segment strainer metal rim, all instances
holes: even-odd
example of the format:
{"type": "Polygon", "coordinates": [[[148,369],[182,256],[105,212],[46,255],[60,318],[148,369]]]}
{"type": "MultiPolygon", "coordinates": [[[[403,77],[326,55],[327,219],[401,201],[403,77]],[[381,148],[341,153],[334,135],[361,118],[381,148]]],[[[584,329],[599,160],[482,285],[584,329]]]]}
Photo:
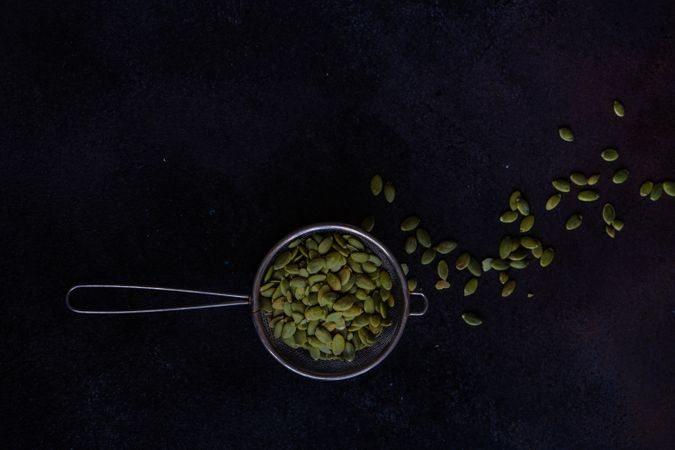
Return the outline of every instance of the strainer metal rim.
{"type": "Polygon", "coordinates": [[[255,276],[251,298],[252,317],[256,332],[261,342],[270,354],[283,366],[295,373],[313,379],[327,381],[346,380],[368,372],[383,361],[395,348],[404,331],[410,311],[410,294],[406,286],[406,280],[399,263],[390,250],[375,237],[361,229],[348,224],[336,222],[325,222],[310,225],[297,229],[284,237],[271,248],[263,259],[255,276]],[[271,343],[265,330],[262,314],[259,308],[259,290],[266,271],[280,251],[286,248],[288,244],[299,237],[313,233],[335,232],[335,231],[347,233],[355,236],[362,240],[369,249],[377,248],[388,260],[388,266],[392,268],[401,288],[402,296],[402,311],[397,330],[383,351],[370,361],[362,365],[354,364],[354,369],[331,373],[315,371],[304,367],[300,367],[277,352],[271,343]]]}

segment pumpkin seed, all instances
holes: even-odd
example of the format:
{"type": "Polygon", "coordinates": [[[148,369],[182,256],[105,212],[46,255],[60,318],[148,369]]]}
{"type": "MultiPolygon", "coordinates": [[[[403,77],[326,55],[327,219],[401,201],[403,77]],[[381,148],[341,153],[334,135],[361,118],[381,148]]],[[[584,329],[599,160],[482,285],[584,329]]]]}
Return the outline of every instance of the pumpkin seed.
{"type": "Polygon", "coordinates": [[[500,271],[507,270],[509,267],[509,263],[506,261],[502,259],[493,259],[492,263],[491,261],[491,266],[493,270],[500,271]]]}
{"type": "Polygon", "coordinates": [[[328,273],[326,276],[326,281],[331,288],[336,291],[342,290],[341,289],[341,284],[340,280],[336,275],[332,273],[328,273]]]}
{"type": "Polygon", "coordinates": [[[287,339],[291,337],[295,334],[296,330],[296,326],[294,322],[289,322],[285,324],[284,323],[282,331],[281,336],[283,339],[287,339]]]}
{"type": "Polygon", "coordinates": [[[653,188],[649,196],[650,200],[652,201],[656,201],[660,199],[662,195],[663,191],[663,187],[662,183],[656,183],[653,188]]]}
{"type": "Polygon", "coordinates": [[[527,293],[527,298],[531,299],[532,298],[534,297],[534,294],[532,293],[527,293]]]}
{"type": "Polygon", "coordinates": [[[577,198],[581,201],[587,202],[591,202],[596,200],[599,198],[599,194],[597,192],[590,190],[584,190],[580,192],[579,192],[577,198]]]}
{"type": "Polygon", "coordinates": [[[462,319],[465,323],[470,326],[478,326],[482,324],[483,323],[479,316],[474,313],[468,312],[461,314],[462,319]]]}
{"type": "Polygon", "coordinates": [[[523,247],[529,250],[533,249],[534,248],[539,245],[537,240],[529,236],[522,236],[520,242],[523,247]]]}
{"type": "Polygon", "coordinates": [[[543,255],[543,247],[540,242],[537,247],[533,248],[531,251],[533,256],[538,259],[543,255]]]}
{"type": "Polygon", "coordinates": [[[356,286],[363,289],[370,290],[375,289],[376,285],[375,284],[371,279],[364,275],[360,274],[356,276],[355,282],[356,286]]]}
{"type": "Polygon", "coordinates": [[[480,277],[482,273],[481,269],[481,265],[475,258],[471,257],[469,261],[468,268],[469,272],[476,277],[480,277]]]}
{"type": "Polygon", "coordinates": [[[621,184],[625,182],[628,178],[630,173],[628,169],[623,168],[616,171],[613,176],[612,180],[614,184],[621,184]]]}
{"type": "Polygon", "coordinates": [[[595,174],[588,177],[587,183],[589,186],[593,186],[597,184],[599,182],[600,176],[599,174],[595,174]]]}
{"type": "Polygon", "coordinates": [[[274,265],[274,270],[278,270],[284,267],[290,262],[292,258],[292,254],[288,251],[283,251],[276,259],[274,265]]]}
{"type": "Polygon", "coordinates": [[[457,243],[451,240],[445,240],[440,242],[434,247],[437,252],[441,254],[447,254],[453,251],[458,245],[457,243]]]}
{"type": "Polygon", "coordinates": [[[583,216],[580,214],[572,214],[566,222],[565,226],[566,230],[573,230],[578,228],[582,223],[583,216]]]}
{"type": "Polygon", "coordinates": [[[409,268],[408,264],[404,263],[401,263],[400,265],[403,273],[406,277],[407,276],[409,272],[409,268]]]}
{"type": "Polygon", "coordinates": [[[654,183],[650,181],[646,181],[641,185],[640,190],[640,195],[641,197],[645,197],[649,196],[653,189],[654,185],[654,183]]]}
{"type": "Polygon", "coordinates": [[[332,247],[333,242],[333,238],[331,236],[327,236],[322,240],[318,246],[318,253],[323,255],[324,254],[328,253],[332,247]]]}
{"type": "Polygon", "coordinates": [[[279,320],[274,326],[274,328],[273,333],[275,338],[281,338],[283,332],[283,328],[285,324],[283,321],[279,320]]]}
{"type": "Polygon", "coordinates": [[[324,309],[320,306],[312,306],[314,307],[307,308],[305,311],[305,318],[309,321],[321,320],[325,318],[326,317],[326,313],[324,309]]]}
{"type": "Polygon", "coordinates": [[[530,263],[526,260],[523,259],[519,260],[513,260],[509,262],[510,267],[516,269],[522,269],[526,268],[529,264],[530,263]]]}
{"type": "Polygon", "coordinates": [[[431,246],[431,239],[429,233],[425,230],[421,228],[417,228],[416,233],[416,237],[419,244],[426,248],[430,248],[431,246]]]}
{"type": "Polygon", "coordinates": [[[483,259],[481,263],[482,269],[483,272],[487,272],[491,270],[492,269],[492,265],[493,258],[488,258],[490,257],[483,259]]]}
{"type": "Polygon", "coordinates": [[[449,273],[449,268],[447,263],[445,260],[441,260],[438,262],[437,269],[437,273],[439,277],[443,280],[447,280],[449,273]]]}
{"type": "Polygon", "coordinates": [[[419,224],[420,222],[420,218],[415,216],[410,216],[403,220],[403,221],[400,226],[401,231],[405,232],[414,230],[419,224]]]}
{"type": "Polygon", "coordinates": [[[513,261],[522,260],[527,257],[528,251],[524,248],[520,248],[520,249],[513,251],[509,256],[509,260],[513,261]]]}
{"type": "Polygon", "coordinates": [[[361,224],[361,228],[367,232],[371,232],[374,228],[375,222],[375,218],[372,216],[366,216],[368,217],[364,218],[361,224]]]}
{"type": "Polygon", "coordinates": [[[618,100],[614,100],[613,103],[613,110],[616,116],[620,117],[624,117],[624,113],[625,113],[623,104],[618,100]]]}
{"type": "Polygon", "coordinates": [[[324,268],[326,264],[326,260],[322,257],[318,257],[318,258],[311,259],[307,264],[307,271],[311,274],[317,273],[318,272],[324,268]]]}
{"type": "Polygon", "coordinates": [[[553,210],[557,207],[561,200],[561,194],[553,194],[553,195],[549,197],[546,203],[545,207],[547,211],[553,210]]]}
{"type": "Polygon", "coordinates": [[[500,284],[504,285],[509,279],[509,276],[507,272],[500,272],[499,277],[500,284]]]}
{"type": "Polygon", "coordinates": [[[417,285],[417,281],[415,278],[411,278],[407,280],[407,284],[409,292],[412,292],[416,289],[417,285]]]}
{"type": "Polygon", "coordinates": [[[602,159],[608,162],[612,162],[617,160],[619,156],[619,155],[616,149],[610,148],[606,148],[608,149],[603,150],[601,154],[602,159]]]}
{"type": "Polygon", "coordinates": [[[429,248],[425,250],[421,256],[421,264],[423,265],[427,265],[434,261],[436,255],[436,251],[433,249],[429,248]]]}
{"type": "Polygon", "coordinates": [[[392,289],[392,284],[393,286],[392,280],[390,275],[387,271],[381,270],[379,278],[380,284],[384,289],[388,290],[388,291],[392,289]]]}
{"type": "Polygon", "coordinates": [[[396,192],[395,188],[393,184],[389,182],[386,182],[383,189],[385,198],[388,203],[393,203],[393,202],[395,198],[396,192]]]}
{"type": "Polygon", "coordinates": [[[570,175],[570,179],[575,185],[579,186],[583,186],[587,185],[588,181],[587,177],[583,174],[579,172],[575,172],[570,175]]]}
{"type": "Polygon", "coordinates": [[[602,213],[603,219],[607,225],[611,225],[613,222],[616,216],[615,209],[612,204],[608,203],[607,203],[603,206],[602,213]]]}
{"type": "Polygon", "coordinates": [[[374,176],[373,176],[370,182],[370,186],[372,194],[375,196],[379,195],[383,188],[383,180],[381,176],[380,175],[376,175],[374,176]]]}
{"type": "Polygon", "coordinates": [[[435,288],[438,290],[448,289],[450,287],[450,283],[448,281],[444,280],[438,280],[435,284],[435,288]]]}
{"type": "Polygon", "coordinates": [[[611,226],[605,226],[605,230],[608,236],[612,238],[614,238],[616,233],[615,229],[611,226]]]}
{"type": "Polygon", "coordinates": [[[549,266],[552,262],[554,258],[555,254],[554,250],[551,248],[546,248],[548,249],[544,250],[541,256],[540,261],[540,265],[541,267],[545,267],[549,266]]]}
{"type": "Polygon", "coordinates": [[[338,333],[333,337],[332,341],[331,346],[332,353],[336,355],[341,355],[343,352],[345,348],[345,340],[343,336],[338,333]]]}
{"type": "Polygon", "coordinates": [[[517,200],[521,197],[522,193],[518,190],[516,190],[510,195],[509,200],[509,206],[512,212],[517,210],[517,200]]]}
{"type": "Polygon", "coordinates": [[[524,216],[530,215],[529,214],[530,210],[529,203],[522,197],[517,200],[517,208],[518,212],[524,216]]]}
{"type": "Polygon", "coordinates": [[[563,193],[570,192],[571,188],[570,184],[567,180],[561,179],[557,179],[553,181],[552,180],[552,184],[555,189],[563,193]]]}
{"type": "Polygon", "coordinates": [[[369,254],[364,252],[355,252],[350,255],[350,258],[354,261],[358,263],[364,263],[369,261],[369,254]]]}
{"type": "Polygon", "coordinates": [[[566,127],[560,127],[558,131],[559,131],[559,134],[560,138],[567,142],[573,142],[574,140],[574,136],[572,130],[566,127]]]}
{"type": "Polygon", "coordinates": [[[409,255],[415,252],[415,251],[417,247],[417,241],[415,237],[411,236],[409,236],[405,241],[404,248],[405,252],[409,255]]]}
{"type": "Polygon", "coordinates": [[[457,258],[455,266],[457,270],[463,270],[468,267],[469,263],[470,263],[471,257],[469,253],[465,252],[464,252],[457,258]]]}
{"type": "Polygon", "coordinates": [[[612,223],[612,227],[617,231],[621,231],[622,230],[624,226],[624,222],[622,220],[618,219],[614,219],[612,223]]]}
{"type": "Polygon", "coordinates": [[[514,211],[507,211],[503,213],[502,213],[499,218],[502,223],[511,223],[518,219],[518,213],[514,211]]]}
{"type": "Polygon", "coordinates": [[[464,289],[464,296],[469,296],[475,293],[477,289],[479,280],[476,278],[472,278],[465,284],[464,289]]]}
{"type": "Polygon", "coordinates": [[[499,255],[501,259],[506,259],[511,252],[512,246],[512,242],[511,237],[507,236],[505,237],[504,237],[500,243],[499,248],[499,255]]]}
{"type": "Polygon", "coordinates": [[[514,291],[516,288],[517,284],[515,280],[510,280],[502,286],[501,295],[503,297],[507,297],[511,295],[514,291]]]}
{"type": "Polygon", "coordinates": [[[535,219],[533,215],[528,215],[521,221],[520,226],[520,232],[522,233],[530,231],[534,225],[535,219]]]}
{"type": "Polygon", "coordinates": [[[318,340],[324,344],[332,344],[332,338],[331,334],[327,329],[322,326],[319,326],[315,331],[315,335],[318,340]]]}
{"type": "Polygon", "coordinates": [[[667,180],[662,183],[663,189],[663,190],[668,196],[675,197],[675,181],[667,180]]]}

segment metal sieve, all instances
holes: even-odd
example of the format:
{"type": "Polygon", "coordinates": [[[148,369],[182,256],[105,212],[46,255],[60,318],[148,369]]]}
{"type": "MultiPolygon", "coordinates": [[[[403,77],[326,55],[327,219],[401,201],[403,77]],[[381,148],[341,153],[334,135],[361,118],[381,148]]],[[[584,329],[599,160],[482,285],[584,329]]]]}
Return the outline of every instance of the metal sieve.
{"type": "Polygon", "coordinates": [[[303,376],[320,380],[341,380],[348,379],[367,372],[385,359],[397,344],[404,330],[408,316],[423,316],[428,308],[428,300],[422,292],[409,293],[405,277],[394,255],[380,242],[371,235],[358,228],[349,225],[337,223],[320,223],[301,228],[289,234],[279,241],[265,256],[258,269],[250,296],[233,294],[158,287],[119,285],[78,285],[71,288],[66,295],[66,306],[75,313],[90,314],[131,314],[190,310],[242,305],[250,305],[254,325],[261,342],[273,357],[284,366],[294,372],[303,376]],[[358,351],[353,361],[331,360],[313,360],[307,351],[301,348],[293,349],[273,336],[273,330],[268,324],[266,315],[260,310],[260,288],[266,270],[280,252],[284,251],[292,241],[316,233],[327,233],[336,232],[356,236],[375,254],[382,260],[383,268],[392,275],[393,286],[391,291],[396,301],[394,307],[388,310],[392,325],[384,329],[378,337],[374,345],[358,351]],[[234,299],[224,302],[182,307],[118,310],[102,310],[74,308],[71,302],[71,294],[77,290],[102,289],[126,289],[169,292],[211,296],[234,299]],[[410,309],[410,296],[418,296],[422,301],[422,309],[413,313],[410,309]]]}

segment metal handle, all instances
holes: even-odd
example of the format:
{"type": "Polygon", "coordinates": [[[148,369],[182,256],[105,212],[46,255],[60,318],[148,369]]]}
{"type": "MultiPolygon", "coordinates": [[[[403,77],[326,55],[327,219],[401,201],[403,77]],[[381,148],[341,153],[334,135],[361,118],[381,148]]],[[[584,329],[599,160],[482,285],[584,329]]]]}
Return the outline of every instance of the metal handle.
{"type": "Polygon", "coordinates": [[[422,316],[427,312],[429,304],[428,301],[427,297],[421,292],[413,292],[409,295],[414,296],[421,297],[422,300],[424,305],[422,310],[418,311],[410,311],[409,314],[411,316],[422,316]]]}
{"type": "Polygon", "coordinates": [[[66,305],[69,310],[76,313],[85,314],[133,314],[163,312],[193,310],[224,307],[242,305],[248,305],[251,301],[249,297],[245,295],[189,290],[158,287],[142,286],[120,285],[75,285],[66,293],[66,305]],[[200,295],[230,298],[238,299],[232,301],[181,307],[160,308],[125,310],[91,310],[75,308],[71,305],[70,297],[73,292],[79,289],[102,289],[100,288],[115,289],[146,290],[151,291],[173,292],[200,295]]]}

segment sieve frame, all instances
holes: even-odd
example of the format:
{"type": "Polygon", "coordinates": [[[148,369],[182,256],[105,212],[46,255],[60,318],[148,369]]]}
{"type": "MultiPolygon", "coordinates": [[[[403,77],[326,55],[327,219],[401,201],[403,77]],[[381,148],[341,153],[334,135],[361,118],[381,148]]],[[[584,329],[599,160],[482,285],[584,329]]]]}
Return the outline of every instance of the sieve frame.
{"type": "Polygon", "coordinates": [[[406,287],[407,283],[399,263],[391,251],[375,237],[361,229],[351,225],[337,222],[326,222],[308,225],[293,231],[281,239],[271,248],[263,259],[255,276],[252,292],[250,299],[253,322],[260,341],[275,360],[292,372],[311,379],[326,381],[337,381],[349,379],[366,373],[378,365],[391,353],[398,343],[402,335],[409,315],[420,316],[424,314],[428,308],[428,302],[423,293],[410,293],[406,287]],[[268,336],[263,318],[264,313],[260,309],[260,289],[265,274],[269,266],[280,252],[286,249],[289,244],[296,239],[316,233],[326,233],[335,232],[353,235],[361,240],[368,249],[376,249],[387,258],[388,266],[394,271],[393,275],[397,278],[401,293],[402,311],[396,332],[382,351],[370,361],[361,365],[355,364],[353,369],[348,369],[338,372],[327,373],[300,366],[289,360],[277,351],[268,336]],[[418,312],[410,313],[410,295],[420,296],[424,302],[424,308],[418,312]]]}

